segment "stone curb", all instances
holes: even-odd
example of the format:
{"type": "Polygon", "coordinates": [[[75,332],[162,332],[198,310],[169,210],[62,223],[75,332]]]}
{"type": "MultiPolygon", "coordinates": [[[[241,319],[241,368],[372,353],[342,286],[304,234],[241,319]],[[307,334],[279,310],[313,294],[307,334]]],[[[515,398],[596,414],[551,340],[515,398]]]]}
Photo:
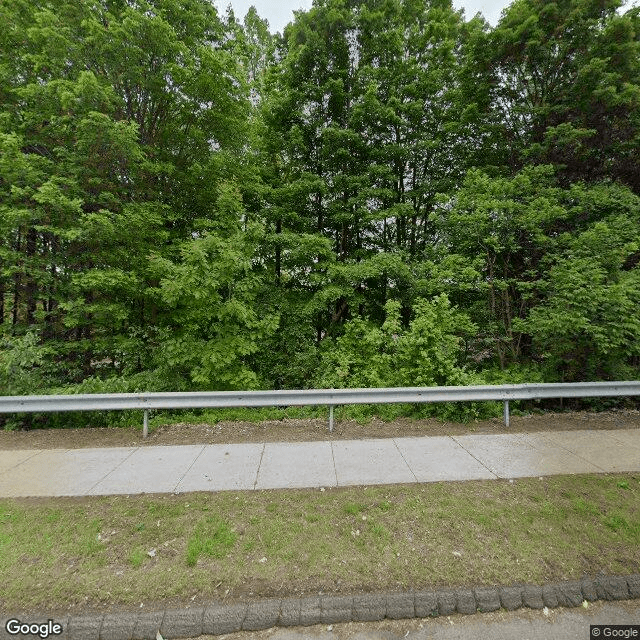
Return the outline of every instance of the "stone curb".
{"type": "MultiPolygon", "coordinates": [[[[430,591],[388,592],[347,596],[316,596],[301,598],[269,598],[246,603],[226,605],[215,603],[202,607],[146,612],[130,612],[62,617],[52,620],[62,625],[62,632],[48,638],[64,640],[155,640],[158,630],[165,640],[198,636],[204,634],[220,635],[246,630],[258,630],[281,626],[303,626],[355,621],[375,621],[385,619],[401,619],[494,611],[500,609],[578,607],[585,601],[605,600],[610,601],[640,598],[640,573],[626,576],[599,576],[595,578],[547,584],[543,586],[527,585],[448,589],[430,591]]],[[[27,624],[45,624],[51,616],[30,614],[23,616],[0,614],[0,640],[44,637],[37,634],[10,634],[6,628],[7,621],[13,618],[27,624]]]]}

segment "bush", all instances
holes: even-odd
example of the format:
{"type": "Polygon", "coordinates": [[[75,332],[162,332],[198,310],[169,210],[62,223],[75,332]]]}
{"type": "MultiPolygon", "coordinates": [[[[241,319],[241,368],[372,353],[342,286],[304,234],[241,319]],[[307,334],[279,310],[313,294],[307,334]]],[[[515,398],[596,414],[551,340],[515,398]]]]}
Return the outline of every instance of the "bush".
{"type": "MultiPolygon", "coordinates": [[[[420,299],[415,302],[412,318],[407,327],[403,327],[400,318],[400,302],[388,301],[385,306],[386,318],[381,328],[358,317],[346,323],[341,338],[325,340],[316,385],[321,388],[353,388],[463,386],[484,383],[482,379],[465,368],[462,337],[473,335],[477,330],[467,316],[452,307],[446,295],[440,295],[431,300],[420,299]]],[[[435,403],[414,405],[409,408],[386,408],[383,412],[386,418],[408,415],[419,417],[438,416],[453,420],[465,420],[496,415],[496,409],[488,403],[435,403]]]]}

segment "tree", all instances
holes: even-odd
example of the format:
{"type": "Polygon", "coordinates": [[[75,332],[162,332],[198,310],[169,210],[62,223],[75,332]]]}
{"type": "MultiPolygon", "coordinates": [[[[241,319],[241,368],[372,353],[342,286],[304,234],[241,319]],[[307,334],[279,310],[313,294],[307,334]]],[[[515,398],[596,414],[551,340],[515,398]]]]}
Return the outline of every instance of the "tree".
{"type": "Polygon", "coordinates": [[[574,208],[567,222],[576,220],[576,212],[582,217],[590,214],[591,219],[583,230],[574,234],[565,232],[558,240],[558,251],[547,273],[542,275],[537,287],[545,293],[545,299],[533,309],[526,319],[518,323],[520,330],[532,334],[534,347],[546,364],[547,375],[565,381],[635,378],[640,360],[640,269],[638,265],[640,256],[640,199],[626,189],[607,183],[590,189],[576,183],[571,189],[574,208]]]}
{"type": "MultiPolygon", "coordinates": [[[[321,388],[351,388],[468,385],[479,381],[465,366],[465,339],[472,337],[477,329],[465,314],[452,307],[446,295],[440,295],[430,300],[417,299],[410,322],[404,327],[401,318],[401,303],[390,299],[385,306],[386,318],[381,327],[360,318],[354,318],[345,323],[343,336],[325,341],[322,346],[322,356],[315,384],[321,388]]],[[[420,411],[469,417],[478,407],[422,407],[420,411]]]]}
{"type": "Polygon", "coordinates": [[[17,49],[3,49],[0,67],[7,83],[2,85],[6,98],[1,115],[0,226],[3,232],[0,242],[0,304],[5,330],[21,335],[30,328],[51,345],[50,364],[61,382],[78,382],[92,375],[131,374],[144,368],[160,316],[157,280],[148,260],[152,250],[170,258],[183,240],[211,229],[237,229],[236,212],[216,205],[223,200],[239,163],[234,160],[246,141],[247,88],[237,63],[223,40],[223,29],[214,8],[203,0],[168,0],[82,4],[56,0],[45,8],[22,1],[2,8],[11,27],[3,37],[17,49]]]}
{"type": "Polygon", "coordinates": [[[317,3],[285,30],[280,63],[272,72],[265,106],[265,176],[270,186],[267,220],[274,232],[273,265],[277,282],[286,266],[279,236],[289,231],[302,239],[314,233],[330,240],[334,256],[309,254],[307,259],[316,284],[308,307],[314,311],[318,337],[338,332],[343,321],[357,314],[382,320],[384,305],[392,289],[405,300],[407,313],[416,292],[412,289],[413,275],[407,263],[420,264],[431,252],[433,229],[429,221],[438,193],[455,187],[484,142],[477,103],[468,104],[464,93],[475,64],[470,43],[479,23],[463,35],[462,20],[447,0],[425,4],[409,1],[379,2],[375,0],[347,3],[329,0],[317,3]]]}
{"type": "Polygon", "coordinates": [[[591,371],[590,376],[601,374],[617,358],[622,362],[632,362],[635,319],[634,302],[638,293],[636,272],[638,225],[638,200],[628,189],[612,183],[588,184],[576,183],[566,190],[558,185],[553,166],[528,166],[512,178],[493,178],[477,170],[469,173],[462,189],[451,198],[443,200],[436,220],[443,249],[474,268],[466,277],[449,280],[448,289],[455,302],[470,312],[472,318],[483,330],[475,347],[479,357],[486,346],[502,368],[516,362],[548,360],[547,376],[555,377],[555,371],[563,372],[570,358],[576,368],[559,375],[571,377],[591,371]],[[618,349],[615,353],[599,348],[596,335],[609,334],[618,349]],[[592,328],[581,334],[587,323],[592,328]]]}
{"type": "MultiPolygon", "coordinates": [[[[272,333],[277,325],[278,317],[272,313],[258,315],[256,300],[262,289],[262,273],[260,267],[253,264],[253,252],[257,239],[250,245],[247,237],[238,229],[235,234],[226,237],[211,233],[183,244],[180,261],[176,263],[158,257],[156,267],[161,276],[160,296],[169,309],[167,321],[160,329],[153,362],[157,383],[172,390],[202,389],[207,390],[249,389],[257,387],[261,382],[250,367],[250,356],[258,350],[260,343],[272,333]]],[[[251,233],[259,233],[258,229],[252,229],[251,233]]]]}
{"type": "Polygon", "coordinates": [[[553,2],[538,0],[517,0],[507,9],[490,39],[494,70],[498,84],[495,91],[495,107],[504,123],[504,129],[513,149],[512,160],[519,166],[526,162],[555,163],[566,186],[579,179],[595,181],[608,177],[620,180],[638,193],[640,176],[634,157],[639,140],[640,110],[640,42],[637,37],[640,25],[640,12],[635,8],[620,16],[616,12],[622,5],[621,0],[560,0],[553,2]]]}

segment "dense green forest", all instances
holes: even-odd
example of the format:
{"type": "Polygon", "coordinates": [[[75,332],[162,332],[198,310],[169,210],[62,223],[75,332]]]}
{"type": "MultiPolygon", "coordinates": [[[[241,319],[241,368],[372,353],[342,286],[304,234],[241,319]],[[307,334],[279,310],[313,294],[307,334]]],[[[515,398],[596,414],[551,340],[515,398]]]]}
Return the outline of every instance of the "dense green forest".
{"type": "Polygon", "coordinates": [[[378,386],[408,386],[639,378],[640,369],[640,8],[625,10],[620,0],[514,0],[494,29],[480,15],[470,18],[452,8],[450,0],[318,0],[277,35],[253,8],[241,22],[230,9],[223,16],[206,0],[1,0],[0,19],[0,395],[13,394],[378,386]]]}

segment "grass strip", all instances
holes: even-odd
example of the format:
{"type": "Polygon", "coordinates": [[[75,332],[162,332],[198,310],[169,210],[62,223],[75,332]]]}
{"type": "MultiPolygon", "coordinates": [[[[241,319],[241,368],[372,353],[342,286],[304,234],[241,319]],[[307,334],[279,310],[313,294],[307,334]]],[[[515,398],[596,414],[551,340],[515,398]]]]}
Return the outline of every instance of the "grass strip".
{"type": "Polygon", "coordinates": [[[260,595],[264,596],[471,585],[547,582],[605,573],[626,574],[640,571],[640,475],[627,474],[562,476],[504,481],[482,481],[327,489],[146,496],[0,500],[0,610],[60,609],[78,606],[137,605],[176,599],[185,601],[260,595]]]}

